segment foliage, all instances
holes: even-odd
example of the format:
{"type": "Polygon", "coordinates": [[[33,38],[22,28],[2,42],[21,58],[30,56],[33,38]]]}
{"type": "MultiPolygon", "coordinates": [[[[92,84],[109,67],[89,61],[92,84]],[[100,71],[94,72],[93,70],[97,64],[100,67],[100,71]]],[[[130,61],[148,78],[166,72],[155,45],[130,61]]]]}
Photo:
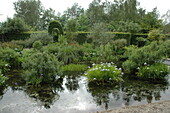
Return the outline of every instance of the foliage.
{"type": "MultiPolygon", "coordinates": [[[[22,66],[25,71],[23,76],[27,82],[28,83],[35,85],[37,85],[41,83],[49,83],[55,80],[57,76],[58,78],[60,73],[60,68],[62,64],[63,63],[59,62],[53,54],[49,54],[45,52],[37,52],[30,55],[25,55],[24,56],[22,66]]],[[[27,54],[27,52],[25,53],[27,54]]]]}
{"type": "Polygon", "coordinates": [[[165,36],[161,34],[160,30],[156,29],[157,30],[151,30],[148,35],[148,39],[151,41],[157,41],[162,40],[166,37],[165,36]]]}
{"type": "Polygon", "coordinates": [[[63,66],[61,70],[64,71],[83,71],[87,70],[87,67],[89,66],[82,64],[71,64],[63,66]]]}
{"type": "Polygon", "coordinates": [[[78,23],[76,19],[71,19],[69,20],[68,20],[65,26],[66,33],[66,37],[69,39],[69,42],[73,41],[74,39],[77,35],[77,33],[76,33],[78,29],[78,23]]]}
{"type": "Polygon", "coordinates": [[[131,73],[135,71],[133,70],[138,67],[142,67],[146,64],[151,65],[158,62],[161,62],[164,55],[164,51],[161,49],[159,44],[155,42],[152,42],[150,45],[142,47],[142,48],[133,47],[132,45],[132,47],[128,47],[126,48],[127,50],[124,55],[127,56],[128,60],[127,60],[123,63],[123,67],[125,70],[126,71],[131,73]]]}
{"type": "Polygon", "coordinates": [[[10,68],[15,68],[19,67],[21,62],[20,59],[20,53],[15,51],[15,50],[8,48],[0,48],[0,59],[4,62],[10,65],[12,67],[10,68]]]}
{"type": "Polygon", "coordinates": [[[109,33],[105,33],[107,32],[108,32],[108,31],[105,24],[103,23],[97,23],[95,24],[94,25],[91,29],[92,33],[88,34],[88,36],[87,37],[93,40],[92,41],[92,42],[96,47],[102,45],[100,44],[105,45],[111,40],[112,40],[113,36],[113,35],[109,33]]]}
{"type": "Polygon", "coordinates": [[[125,39],[118,39],[114,41],[113,42],[114,50],[116,55],[123,55],[123,54],[125,51],[124,47],[127,45],[127,40],[125,39]]]}
{"type": "Polygon", "coordinates": [[[57,18],[55,14],[55,10],[54,10],[51,8],[47,9],[46,9],[41,12],[43,12],[40,22],[41,20],[40,25],[41,23],[40,27],[41,25],[41,30],[47,30],[48,29],[48,25],[50,21],[55,20],[57,18]]]}
{"type": "Polygon", "coordinates": [[[0,33],[5,34],[14,34],[24,32],[29,30],[30,29],[28,25],[24,22],[22,18],[18,18],[16,17],[14,18],[10,19],[12,18],[7,18],[7,22],[6,20],[3,24],[2,22],[2,26],[0,28],[0,33]]]}
{"type": "Polygon", "coordinates": [[[154,29],[158,29],[162,28],[162,20],[159,19],[159,14],[157,10],[157,8],[155,8],[150,12],[147,13],[147,15],[146,13],[142,19],[141,23],[140,24],[144,31],[147,32],[154,29]]]}
{"type": "Polygon", "coordinates": [[[84,14],[83,14],[79,17],[78,21],[79,25],[78,27],[78,31],[88,31],[89,27],[89,21],[88,17],[84,14]]]}
{"type": "Polygon", "coordinates": [[[54,28],[58,28],[59,32],[58,36],[59,35],[62,35],[63,34],[63,30],[61,25],[60,22],[56,21],[57,20],[53,20],[49,22],[48,31],[48,32],[50,35],[54,35],[54,28]]]}
{"type": "Polygon", "coordinates": [[[108,26],[111,31],[124,32],[137,33],[141,31],[141,27],[138,23],[130,22],[121,21],[115,22],[117,21],[112,21],[108,26]]]}
{"type": "Polygon", "coordinates": [[[18,49],[22,49],[22,47],[16,43],[14,42],[16,41],[12,41],[8,42],[0,42],[0,48],[5,48],[18,49]]]}
{"type": "Polygon", "coordinates": [[[122,74],[123,74],[120,67],[118,70],[117,66],[114,65],[114,63],[102,63],[100,64],[95,64],[97,65],[93,64],[94,65],[90,68],[89,68],[85,74],[86,77],[87,75],[88,80],[91,81],[104,82],[102,83],[109,81],[109,80],[115,82],[119,82],[123,80],[122,78],[122,74]]]}
{"type": "Polygon", "coordinates": [[[4,85],[7,79],[7,77],[3,76],[2,72],[1,74],[1,69],[0,72],[0,86],[4,85]]]}
{"type": "Polygon", "coordinates": [[[31,48],[34,42],[37,41],[42,41],[40,42],[44,45],[48,45],[46,44],[52,43],[53,39],[51,36],[46,33],[39,33],[35,34],[31,34],[29,39],[27,39],[23,41],[16,41],[21,44],[26,48],[31,48]]]}
{"type": "Polygon", "coordinates": [[[58,38],[62,35],[64,34],[62,27],[60,23],[61,22],[55,21],[57,20],[53,20],[49,22],[48,29],[48,33],[53,36],[54,40],[54,42],[58,42],[58,38]]]}
{"type": "Polygon", "coordinates": [[[64,16],[65,14],[68,20],[70,19],[74,19],[80,17],[81,15],[84,11],[84,10],[80,5],[79,7],[78,3],[74,3],[71,8],[67,8],[66,12],[65,10],[64,12],[64,16]]]}
{"type": "Polygon", "coordinates": [[[104,46],[105,45],[100,45],[100,47],[96,49],[97,51],[97,53],[98,57],[97,55],[98,59],[98,60],[103,61],[112,61],[114,59],[113,46],[109,43],[108,43],[104,46]]]}
{"type": "Polygon", "coordinates": [[[0,69],[3,74],[9,71],[10,70],[10,66],[7,62],[0,60],[0,69]]]}
{"type": "Polygon", "coordinates": [[[36,27],[38,26],[40,18],[43,8],[40,0],[19,0],[13,3],[14,5],[15,15],[17,17],[23,18],[26,23],[32,27],[37,29],[36,27]]]}
{"type": "Polygon", "coordinates": [[[57,55],[56,55],[59,60],[60,61],[64,62],[66,64],[73,63],[73,61],[79,57],[78,50],[79,52],[78,46],[77,48],[75,44],[75,46],[73,45],[65,45],[61,47],[58,52],[57,55]]]}
{"type": "Polygon", "coordinates": [[[147,65],[143,67],[139,68],[139,72],[137,74],[138,77],[146,79],[153,80],[165,79],[165,76],[169,75],[168,74],[168,66],[164,64],[160,63],[156,63],[153,65],[147,65]]]}
{"type": "Polygon", "coordinates": [[[40,50],[42,48],[42,44],[41,41],[36,41],[34,42],[32,47],[37,50],[40,50]]]}

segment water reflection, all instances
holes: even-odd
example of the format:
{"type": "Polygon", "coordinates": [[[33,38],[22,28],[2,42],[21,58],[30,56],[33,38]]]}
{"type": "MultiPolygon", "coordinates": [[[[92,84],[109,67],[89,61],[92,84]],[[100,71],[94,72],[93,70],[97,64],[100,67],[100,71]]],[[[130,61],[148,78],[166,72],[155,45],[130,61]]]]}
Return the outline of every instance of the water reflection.
{"type": "Polygon", "coordinates": [[[164,84],[157,84],[151,83],[144,81],[129,80],[125,80],[127,81],[123,83],[121,88],[122,90],[125,94],[124,100],[127,100],[127,105],[129,105],[129,102],[128,102],[131,97],[132,97],[134,101],[138,101],[141,102],[139,101],[144,100],[146,99],[148,103],[150,103],[154,100],[160,100],[161,96],[161,92],[163,92],[168,89],[169,84],[167,83],[169,82],[164,82],[164,84]]]}
{"type": "Polygon", "coordinates": [[[66,75],[65,74],[66,82],[65,84],[66,86],[69,91],[75,91],[79,89],[79,85],[78,82],[79,84],[79,80],[80,76],[79,73],[73,72],[69,72],[65,73],[66,75]]]}
{"type": "MultiPolygon", "coordinates": [[[[109,102],[110,98],[109,95],[114,91],[120,90],[118,89],[120,88],[118,84],[113,87],[114,86],[100,85],[99,86],[93,83],[88,83],[89,90],[88,88],[88,90],[92,95],[94,99],[94,100],[97,104],[98,105],[103,105],[103,103],[105,108],[107,111],[109,102]]],[[[118,100],[119,96],[115,94],[114,96],[117,97],[118,100]]]]}
{"type": "Polygon", "coordinates": [[[166,91],[167,90],[168,90],[169,85],[166,81],[165,84],[154,84],[147,82],[134,80],[130,80],[126,79],[124,83],[108,85],[103,85],[97,86],[96,84],[88,83],[88,91],[92,94],[93,98],[93,99],[99,106],[104,105],[106,110],[107,110],[109,105],[111,107],[113,106],[112,101],[115,101],[123,104],[123,102],[125,106],[129,106],[130,105],[134,102],[140,102],[145,100],[148,102],[146,103],[151,103],[153,101],[159,101],[161,98],[161,93],[166,91]]]}
{"type": "Polygon", "coordinates": [[[53,83],[49,84],[40,85],[36,87],[30,85],[26,85],[23,79],[19,75],[21,74],[16,72],[10,75],[9,74],[10,78],[7,83],[8,88],[4,87],[0,92],[0,106],[4,108],[9,105],[9,110],[13,104],[19,104],[17,100],[21,99],[20,102],[25,101],[31,103],[29,109],[36,109],[40,106],[44,106],[41,113],[48,112],[69,112],[69,110],[73,112],[80,112],[77,110],[85,110],[82,112],[88,112],[113,108],[138,104],[139,103],[149,103],[161,100],[167,100],[170,96],[170,91],[168,81],[164,84],[153,84],[148,82],[128,79],[125,79],[125,82],[118,84],[111,84],[99,85],[91,83],[88,83],[87,78],[82,76],[80,73],[74,73],[70,72],[66,73],[64,77],[61,77],[53,83]],[[16,100],[12,101],[11,102],[11,98],[17,98],[16,100]],[[13,93],[11,90],[7,90],[7,94],[5,89],[12,89],[13,93]],[[3,95],[6,95],[5,99],[3,101],[3,95]],[[22,96],[22,98],[19,97],[22,96]]]}

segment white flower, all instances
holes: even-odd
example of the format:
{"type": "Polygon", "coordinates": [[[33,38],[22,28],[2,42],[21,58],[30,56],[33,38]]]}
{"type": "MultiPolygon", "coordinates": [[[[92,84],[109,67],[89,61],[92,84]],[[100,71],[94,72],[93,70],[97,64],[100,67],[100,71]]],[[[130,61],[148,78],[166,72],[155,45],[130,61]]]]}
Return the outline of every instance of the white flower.
{"type": "Polygon", "coordinates": [[[121,74],[124,75],[123,71],[121,74]]]}
{"type": "Polygon", "coordinates": [[[87,67],[90,68],[90,66],[87,67]]]}
{"type": "Polygon", "coordinates": [[[147,69],[150,69],[148,66],[147,69]]]}
{"type": "Polygon", "coordinates": [[[115,71],[112,72],[115,73],[115,71]]]}
{"type": "Polygon", "coordinates": [[[140,68],[141,67],[136,68],[139,70],[140,68]]]}
{"type": "Polygon", "coordinates": [[[145,65],[147,65],[146,61],[144,64],[145,65]]]}
{"type": "Polygon", "coordinates": [[[159,71],[162,73],[163,73],[163,71],[159,71]]]}
{"type": "Polygon", "coordinates": [[[109,80],[112,80],[110,77],[109,80]]]}
{"type": "Polygon", "coordinates": [[[114,64],[112,61],[111,64],[114,64]]]}
{"type": "Polygon", "coordinates": [[[6,68],[8,65],[9,64],[5,64],[6,68]]]}
{"type": "Polygon", "coordinates": [[[120,67],[119,70],[122,70],[120,67]]]}
{"type": "Polygon", "coordinates": [[[96,80],[96,78],[93,78],[93,80],[96,80]]]}
{"type": "Polygon", "coordinates": [[[94,66],[95,64],[96,63],[91,64],[94,66]]]}

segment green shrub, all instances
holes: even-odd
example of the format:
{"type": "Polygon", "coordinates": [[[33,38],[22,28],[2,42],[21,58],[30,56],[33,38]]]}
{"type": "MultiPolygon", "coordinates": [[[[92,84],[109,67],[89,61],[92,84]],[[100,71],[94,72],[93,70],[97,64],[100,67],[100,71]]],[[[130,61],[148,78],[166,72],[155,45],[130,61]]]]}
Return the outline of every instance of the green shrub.
{"type": "Polygon", "coordinates": [[[63,66],[61,70],[64,71],[83,71],[87,70],[87,67],[89,66],[82,64],[71,64],[63,66]]]}
{"type": "Polygon", "coordinates": [[[92,42],[96,47],[101,45],[105,45],[113,39],[114,35],[110,33],[105,33],[109,31],[108,30],[105,24],[103,23],[98,23],[94,24],[94,25],[91,29],[92,33],[88,34],[87,37],[88,39],[92,39],[92,42]]]}
{"type": "Polygon", "coordinates": [[[72,62],[76,59],[78,59],[79,55],[78,50],[79,52],[79,47],[76,47],[76,44],[75,46],[73,45],[64,45],[63,47],[62,45],[57,54],[57,58],[60,59],[58,60],[64,62],[65,64],[74,63],[72,62]]]}
{"type": "Polygon", "coordinates": [[[32,47],[37,50],[40,50],[42,48],[42,44],[41,41],[36,41],[34,42],[32,47]]]}
{"type": "Polygon", "coordinates": [[[135,73],[136,71],[137,64],[134,62],[130,60],[126,60],[123,64],[122,66],[124,70],[125,73],[135,73]]]}
{"type": "Polygon", "coordinates": [[[153,41],[150,45],[146,46],[145,46],[141,48],[132,47],[126,48],[127,50],[125,53],[125,57],[126,55],[128,59],[129,60],[123,63],[123,67],[125,70],[129,70],[130,73],[135,71],[133,69],[135,68],[144,66],[145,63],[151,65],[158,62],[162,62],[162,58],[164,57],[164,50],[163,52],[161,48],[160,50],[160,45],[158,43],[154,42],[153,41]],[[135,64],[131,66],[130,66],[131,64],[135,64]],[[132,67],[134,68],[131,68],[132,67]]]}
{"type": "Polygon", "coordinates": [[[103,82],[103,83],[108,81],[119,82],[123,80],[122,78],[122,74],[123,74],[120,67],[120,69],[119,69],[112,63],[103,63],[99,64],[96,65],[94,63],[93,65],[90,69],[89,68],[85,74],[85,77],[86,75],[89,81],[103,82]]]}
{"type": "Polygon", "coordinates": [[[7,79],[7,77],[3,76],[3,75],[0,69],[0,86],[4,85],[7,79]]]}
{"type": "Polygon", "coordinates": [[[5,73],[9,71],[10,70],[10,66],[7,62],[0,60],[0,68],[2,73],[5,73]]]}
{"type": "Polygon", "coordinates": [[[22,49],[22,47],[13,41],[11,42],[0,42],[0,47],[5,48],[9,48],[13,49],[17,48],[18,49],[22,49]]]}
{"type": "Polygon", "coordinates": [[[168,73],[168,66],[164,64],[160,63],[157,63],[150,66],[148,65],[146,66],[137,68],[139,69],[139,72],[137,72],[137,76],[141,78],[152,80],[166,79],[165,78],[166,75],[167,77],[168,73]]]}
{"type": "Polygon", "coordinates": [[[19,67],[21,62],[20,61],[20,53],[15,51],[15,50],[8,48],[0,48],[0,59],[4,62],[8,63],[11,67],[12,68],[14,68],[19,67]]]}
{"type": "Polygon", "coordinates": [[[165,36],[161,34],[160,30],[151,30],[148,35],[148,39],[151,41],[155,41],[164,40],[165,38],[165,36]]]}
{"type": "Polygon", "coordinates": [[[48,31],[49,35],[53,36],[54,40],[54,42],[58,42],[58,38],[62,35],[64,34],[62,27],[60,23],[61,22],[55,21],[57,20],[53,20],[49,22],[48,31]]]}
{"type": "Polygon", "coordinates": [[[61,73],[60,68],[62,64],[63,63],[59,62],[53,54],[49,54],[45,52],[37,52],[30,55],[24,55],[25,57],[23,60],[22,66],[25,71],[25,72],[23,76],[27,82],[28,83],[30,83],[36,85],[42,83],[49,83],[55,80],[57,76],[58,78],[60,73],[60,71],[61,73]]]}
{"type": "Polygon", "coordinates": [[[48,45],[48,44],[53,42],[53,38],[49,35],[46,33],[33,33],[35,34],[31,34],[29,39],[23,40],[13,40],[12,42],[16,43],[16,44],[21,46],[25,48],[31,48],[34,42],[37,41],[42,41],[40,42],[44,45],[48,45]]]}

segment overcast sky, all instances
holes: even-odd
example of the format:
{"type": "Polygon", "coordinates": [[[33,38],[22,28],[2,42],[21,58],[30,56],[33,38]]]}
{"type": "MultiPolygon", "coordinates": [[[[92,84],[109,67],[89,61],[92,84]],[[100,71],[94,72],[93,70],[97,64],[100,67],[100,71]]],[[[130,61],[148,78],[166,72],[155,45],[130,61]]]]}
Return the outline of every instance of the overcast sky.
{"type": "MultiPolygon", "coordinates": [[[[41,0],[43,6],[47,9],[47,8],[51,8],[55,10],[57,12],[55,13],[59,12],[63,13],[62,12],[67,9],[67,7],[70,7],[76,2],[81,6],[86,9],[88,8],[89,3],[93,2],[91,1],[93,0],[41,0]]],[[[140,6],[148,11],[150,11],[155,7],[157,7],[161,14],[165,14],[169,9],[170,11],[170,5],[169,7],[170,1],[170,0],[137,0],[140,2],[140,6]]],[[[14,9],[13,2],[17,1],[19,0],[0,0],[0,22],[4,21],[8,17],[12,17],[15,12],[14,9]]],[[[115,1],[113,0],[107,0],[110,1],[115,1]]]]}

